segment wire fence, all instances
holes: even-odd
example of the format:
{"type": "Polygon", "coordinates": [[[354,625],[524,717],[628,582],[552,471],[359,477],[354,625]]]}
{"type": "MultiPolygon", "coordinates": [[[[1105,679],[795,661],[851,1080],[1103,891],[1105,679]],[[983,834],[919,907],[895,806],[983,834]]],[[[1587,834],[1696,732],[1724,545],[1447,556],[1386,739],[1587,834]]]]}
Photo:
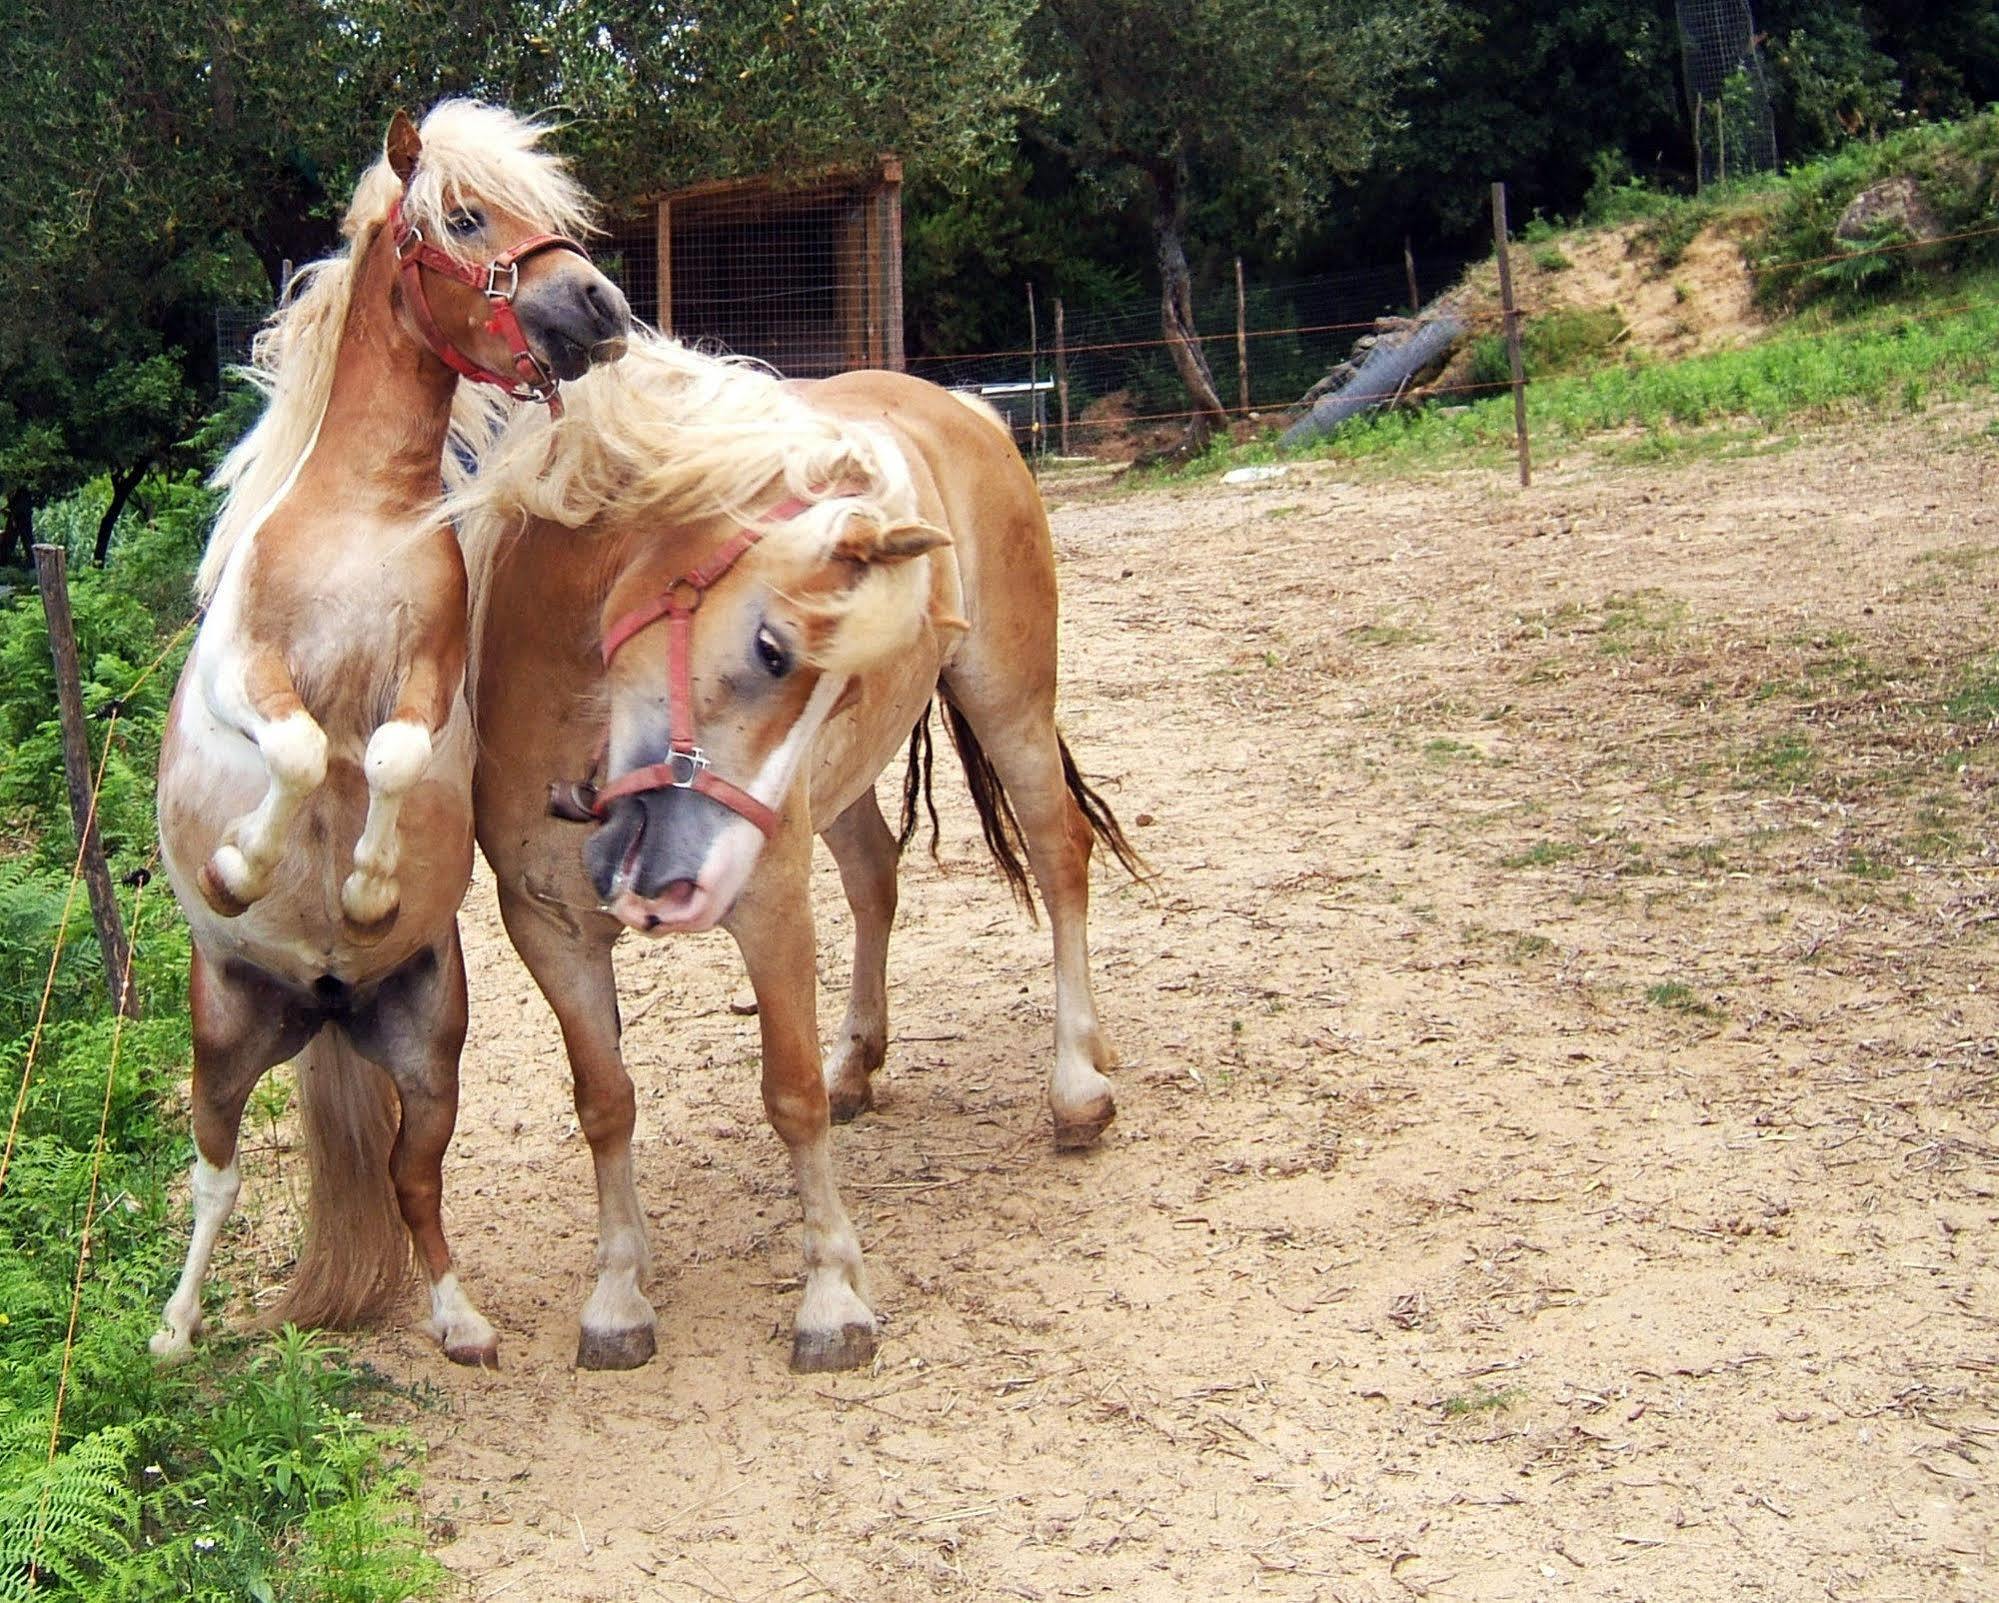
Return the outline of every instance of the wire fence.
{"type": "Polygon", "coordinates": [[[1700,187],[1776,168],[1778,159],[1772,104],[1750,0],[1676,0],[1681,46],[1700,187]]]}
{"type": "MultiPolygon", "coordinates": [[[[994,405],[1022,439],[1064,452],[1089,453],[1132,425],[1186,417],[1189,403],[1162,328],[1158,298],[1075,312],[1062,311],[1053,297],[1033,297],[1036,338],[1026,346],[980,353],[921,353],[908,358],[909,371],[949,387],[977,392],[994,405]]],[[[1217,286],[1195,296],[1196,338],[1226,409],[1239,415],[1290,408],[1388,317],[1410,314],[1412,278],[1417,302],[1424,303],[1458,278],[1457,264],[1420,274],[1407,265],[1364,269],[1265,284],[1217,286]]]]}

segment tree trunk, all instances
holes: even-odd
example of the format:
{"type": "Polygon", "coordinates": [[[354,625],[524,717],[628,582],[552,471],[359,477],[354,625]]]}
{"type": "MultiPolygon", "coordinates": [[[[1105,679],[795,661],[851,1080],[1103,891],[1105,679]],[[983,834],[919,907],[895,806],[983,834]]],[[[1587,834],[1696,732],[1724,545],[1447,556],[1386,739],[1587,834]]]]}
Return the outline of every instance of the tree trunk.
{"type": "Polygon", "coordinates": [[[15,489],[7,496],[4,524],[0,529],[0,567],[16,559],[25,567],[29,562],[32,539],[33,507],[31,493],[24,489],[15,489]]]}
{"type": "Polygon", "coordinates": [[[1169,353],[1192,404],[1189,425],[1189,444],[1197,450],[1204,445],[1213,427],[1227,425],[1226,412],[1198,340],[1193,313],[1191,276],[1184,252],[1185,192],[1184,177],[1177,164],[1152,171],[1155,200],[1154,226],[1161,286],[1162,333],[1169,353]]]}
{"type": "Polygon", "coordinates": [[[122,474],[114,471],[111,476],[112,494],[109,504],[98,525],[94,548],[94,564],[100,568],[106,565],[109,547],[118,521],[136,487],[143,479],[149,467],[149,463],[141,462],[122,474]]]}

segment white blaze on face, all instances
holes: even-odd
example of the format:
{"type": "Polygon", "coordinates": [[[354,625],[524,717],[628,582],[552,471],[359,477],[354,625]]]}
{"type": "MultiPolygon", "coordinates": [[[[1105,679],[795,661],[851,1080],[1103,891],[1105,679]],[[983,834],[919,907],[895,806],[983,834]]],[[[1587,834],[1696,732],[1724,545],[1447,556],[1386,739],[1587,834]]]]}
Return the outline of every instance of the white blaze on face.
{"type": "MultiPolygon", "coordinates": [[[[747,883],[766,837],[748,820],[732,813],[711,843],[690,897],[645,899],[626,889],[614,899],[611,910],[631,927],[653,934],[702,931],[713,927],[726,916],[747,883]]],[[[827,674],[819,679],[795,723],[743,789],[777,813],[818,733],[847,687],[848,676],[827,674]]]]}

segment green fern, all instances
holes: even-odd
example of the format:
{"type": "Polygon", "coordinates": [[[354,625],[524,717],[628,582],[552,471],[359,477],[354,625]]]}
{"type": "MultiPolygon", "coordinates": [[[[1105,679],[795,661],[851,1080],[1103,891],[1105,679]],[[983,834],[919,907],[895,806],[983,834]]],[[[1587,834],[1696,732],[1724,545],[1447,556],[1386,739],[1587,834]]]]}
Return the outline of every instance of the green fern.
{"type": "Polygon", "coordinates": [[[51,1421],[46,1413],[11,1422],[1,1439],[0,1512],[0,1603],[23,1603],[42,1595],[51,1580],[79,1596],[90,1596],[98,1580],[116,1573],[132,1556],[140,1509],[131,1467],[139,1452],[136,1428],[110,1425],[70,1445],[51,1461],[46,1456],[51,1421]]]}

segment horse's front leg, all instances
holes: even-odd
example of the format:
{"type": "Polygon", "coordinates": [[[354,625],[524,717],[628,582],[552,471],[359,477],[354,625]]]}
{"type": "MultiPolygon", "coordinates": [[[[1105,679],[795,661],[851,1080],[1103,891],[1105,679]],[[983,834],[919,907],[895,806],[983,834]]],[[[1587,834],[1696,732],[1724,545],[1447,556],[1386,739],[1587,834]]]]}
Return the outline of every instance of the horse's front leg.
{"type": "Polygon", "coordinates": [[[341,889],[342,912],[348,923],[360,932],[384,933],[392,925],[401,903],[397,876],[400,863],[399,817],[403,803],[430,766],[434,735],[443,729],[463,680],[462,653],[420,657],[409,670],[395,710],[370,734],[363,765],[370,798],[363,829],[354,850],[354,866],[341,889]]]}
{"type": "Polygon", "coordinates": [[[599,1206],[598,1278],[582,1313],[576,1364],[585,1369],[631,1369],[646,1363],[656,1351],[656,1313],[642,1289],[650,1270],[650,1249],[633,1171],[632,1144],[636,1106],[634,1087],[621,1059],[619,1017],[611,950],[619,925],[588,913],[589,927],[582,927],[566,910],[555,914],[501,876],[500,907],[509,938],[557,1016],[572,1071],[578,1122],[593,1151],[599,1206]]]}
{"type": "Polygon", "coordinates": [[[303,705],[282,655],[270,647],[247,643],[234,648],[239,660],[223,664],[206,699],[212,715],[256,743],[267,769],[267,789],[256,808],[226,825],[216,848],[197,874],[201,895],[218,914],[234,918],[267,893],[293,819],[326,777],[328,741],[324,732],[303,705]]]}
{"type": "Polygon", "coordinates": [[[815,944],[807,875],[810,837],[774,841],[750,886],[725,922],[741,949],[757,1001],[763,1049],[762,1094],[769,1122],[790,1153],[804,1219],[805,1286],[795,1324],[790,1368],[798,1373],[852,1369],[866,1364],[875,1353],[877,1325],[869,1304],[859,1243],[840,1197],[833,1174],[828,1093],[822,1074],[816,1014],[815,944]]]}

